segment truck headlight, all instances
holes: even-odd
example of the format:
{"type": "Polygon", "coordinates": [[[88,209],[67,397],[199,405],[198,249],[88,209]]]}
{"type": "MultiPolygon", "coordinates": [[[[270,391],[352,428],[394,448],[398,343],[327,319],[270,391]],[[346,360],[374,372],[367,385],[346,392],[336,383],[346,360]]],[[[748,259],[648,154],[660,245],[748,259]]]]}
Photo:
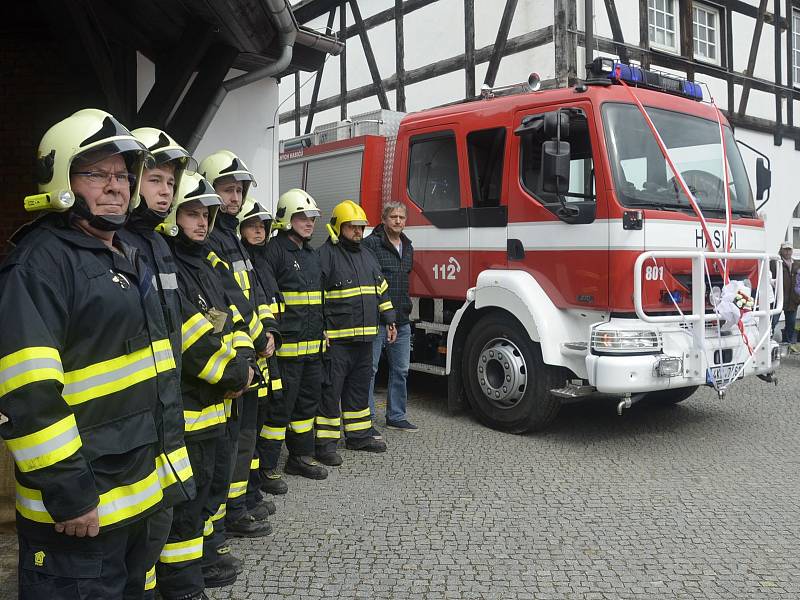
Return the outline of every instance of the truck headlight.
{"type": "Polygon", "coordinates": [[[652,330],[595,330],[592,334],[592,351],[601,354],[625,354],[654,353],[661,351],[661,342],[657,333],[652,330]]]}

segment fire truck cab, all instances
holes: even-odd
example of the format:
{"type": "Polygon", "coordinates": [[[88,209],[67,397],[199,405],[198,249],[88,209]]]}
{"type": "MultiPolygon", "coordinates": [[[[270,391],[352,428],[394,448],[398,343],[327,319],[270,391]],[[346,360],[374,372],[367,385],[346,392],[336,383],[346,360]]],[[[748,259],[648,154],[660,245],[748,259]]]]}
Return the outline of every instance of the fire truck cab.
{"type": "MultiPolygon", "coordinates": [[[[782,349],[771,338],[770,317],[781,311],[781,278],[770,275],[777,257],[765,253],[763,221],[757,215],[748,177],[729,125],[712,104],[702,101],[700,85],[640,69],[595,61],[594,78],[570,88],[504,95],[487,93],[483,99],[405,115],[380,148],[385,169],[371,175],[384,183],[382,196],[358,197],[374,224],[380,221],[381,201],[400,201],[408,211],[406,231],[416,252],[409,288],[415,303],[412,368],[448,376],[448,403],[454,408],[465,401],[489,427],[518,432],[546,428],[564,402],[596,396],[617,396],[619,412],[640,400],[664,403],[682,402],[703,385],[711,385],[722,395],[739,378],[755,375],[772,382],[782,349]],[[736,324],[721,314],[723,290],[738,289],[745,298],[736,324]]],[[[768,186],[768,171],[759,163],[758,198],[768,186]]],[[[324,143],[315,152],[325,155],[324,143]]]]}

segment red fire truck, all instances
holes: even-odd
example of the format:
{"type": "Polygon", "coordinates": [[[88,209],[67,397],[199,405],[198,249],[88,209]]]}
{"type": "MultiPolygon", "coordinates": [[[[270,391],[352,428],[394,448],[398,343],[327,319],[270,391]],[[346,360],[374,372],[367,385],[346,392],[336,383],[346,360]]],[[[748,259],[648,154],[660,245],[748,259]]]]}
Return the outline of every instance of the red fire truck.
{"type": "MultiPolygon", "coordinates": [[[[776,258],[765,253],[763,221],[757,215],[748,177],[730,127],[695,83],[598,58],[591,66],[591,78],[570,88],[503,94],[487,90],[483,99],[404,115],[384,111],[318,129],[315,134],[285,141],[280,166],[281,190],[304,186],[325,210],[346,197],[361,201],[372,223],[379,223],[382,202],[401,201],[408,209],[407,233],[416,248],[410,290],[415,303],[412,369],[448,376],[448,402],[453,409],[465,401],[488,426],[514,432],[545,428],[564,402],[602,396],[619,397],[618,412],[640,400],[669,404],[684,401],[702,385],[710,385],[723,395],[736,380],[754,375],[772,382],[783,349],[771,339],[770,318],[781,311],[781,280],[769,274],[776,258]],[[739,282],[744,298],[735,327],[721,315],[720,291],[729,282],[739,282]]],[[[757,199],[769,188],[770,171],[761,158],[757,161],[757,199]]]]}

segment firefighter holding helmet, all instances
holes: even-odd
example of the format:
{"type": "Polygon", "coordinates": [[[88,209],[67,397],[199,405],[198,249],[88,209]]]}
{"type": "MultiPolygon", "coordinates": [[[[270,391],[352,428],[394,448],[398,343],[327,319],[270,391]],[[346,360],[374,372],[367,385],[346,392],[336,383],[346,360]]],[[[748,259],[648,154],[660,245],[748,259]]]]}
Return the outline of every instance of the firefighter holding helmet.
{"type": "Polygon", "coordinates": [[[288,423],[285,427],[278,422],[261,428],[261,435],[272,447],[270,458],[275,464],[264,465],[270,470],[276,465],[281,443],[285,440],[289,456],[285,466],[285,473],[300,475],[312,479],[326,479],[328,471],[314,459],[313,427],[321,392],[321,355],[324,350],[320,259],[310,245],[316,219],[320,214],[315,201],[308,193],[300,189],[291,189],[280,196],[275,213],[274,227],[279,232],[268,244],[265,255],[265,264],[277,287],[279,301],[283,308],[280,324],[283,344],[277,353],[283,389],[283,405],[288,423]]]}
{"type": "Polygon", "coordinates": [[[346,448],[353,450],[383,452],[387,449],[384,441],[373,436],[372,417],[368,403],[369,387],[372,374],[372,345],[380,326],[386,326],[389,344],[395,339],[395,312],[388,294],[388,285],[373,254],[361,246],[364,229],[368,222],[363,208],[351,200],[346,200],[335,206],[328,226],[329,238],[319,249],[322,277],[325,334],[329,345],[324,361],[324,378],[321,401],[316,418],[316,458],[325,464],[336,466],[343,462],[336,449],[343,425],[346,448]]]}
{"type": "Polygon", "coordinates": [[[0,268],[0,330],[8,334],[0,336],[0,432],[14,458],[18,494],[16,519],[19,542],[19,595],[20,599],[62,598],[71,593],[101,598],[141,598],[144,590],[149,519],[162,505],[163,490],[156,458],[166,452],[154,421],[164,377],[174,378],[175,360],[168,332],[161,329],[163,318],[158,293],[136,251],[117,236],[139,194],[139,177],[148,154],[146,147],[108,112],[84,108],[47,130],[39,145],[36,173],[40,193],[25,199],[26,208],[46,213],[13,235],[14,250],[0,268]]]}

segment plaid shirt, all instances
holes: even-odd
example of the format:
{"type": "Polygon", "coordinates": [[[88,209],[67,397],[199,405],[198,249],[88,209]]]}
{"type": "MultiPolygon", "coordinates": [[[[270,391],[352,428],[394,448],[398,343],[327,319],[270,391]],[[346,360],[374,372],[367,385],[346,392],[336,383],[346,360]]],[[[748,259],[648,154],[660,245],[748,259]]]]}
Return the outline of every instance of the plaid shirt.
{"type": "Polygon", "coordinates": [[[381,268],[384,277],[389,285],[389,294],[396,313],[396,322],[399,326],[410,322],[409,315],[412,305],[409,293],[409,277],[413,264],[413,247],[411,241],[406,235],[401,233],[402,249],[402,257],[387,238],[385,233],[383,224],[379,224],[370,235],[363,240],[363,245],[373,252],[381,268]]]}

